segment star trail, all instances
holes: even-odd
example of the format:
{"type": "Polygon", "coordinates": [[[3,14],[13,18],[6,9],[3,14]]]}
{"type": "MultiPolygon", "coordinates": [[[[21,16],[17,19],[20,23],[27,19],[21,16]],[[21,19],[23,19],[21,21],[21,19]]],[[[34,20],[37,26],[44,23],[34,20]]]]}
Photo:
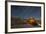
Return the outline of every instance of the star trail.
{"type": "Polygon", "coordinates": [[[26,19],[24,18],[28,18],[34,16],[36,18],[40,18],[41,16],[41,7],[37,6],[39,7],[33,6],[20,6],[12,5],[11,8],[11,16],[21,16],[19,17],[26,19]]]}

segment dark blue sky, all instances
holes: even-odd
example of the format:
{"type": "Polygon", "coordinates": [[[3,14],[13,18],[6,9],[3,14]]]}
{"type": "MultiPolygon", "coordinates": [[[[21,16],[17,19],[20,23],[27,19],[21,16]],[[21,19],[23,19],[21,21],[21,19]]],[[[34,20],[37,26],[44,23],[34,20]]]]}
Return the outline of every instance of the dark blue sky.
{"type": "Polygon", "coordinates": [[[11,16],[18,16],[22,18],[27,18],[32,16],[36,18],[40,18],[41,16],[40,15],[41,11],[41,7],[31,6],[16,6],[12,5],[11,8],[11,16]]]}

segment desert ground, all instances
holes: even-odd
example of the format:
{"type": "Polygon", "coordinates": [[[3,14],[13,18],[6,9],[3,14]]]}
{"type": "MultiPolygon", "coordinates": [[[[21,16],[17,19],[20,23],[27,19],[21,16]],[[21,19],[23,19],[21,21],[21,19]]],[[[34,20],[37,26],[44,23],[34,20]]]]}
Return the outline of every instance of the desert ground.
{"type": "Polygon", "coordinates": [[[20,18],[22,17],[17,17],[15,16],[13,17],[12,15],[11,20],[11,28],[26,28],[37,27],[41,27],[41,20],[39,19],[35,19],[34,17],[30,17],[25,19],[20,18]]]}

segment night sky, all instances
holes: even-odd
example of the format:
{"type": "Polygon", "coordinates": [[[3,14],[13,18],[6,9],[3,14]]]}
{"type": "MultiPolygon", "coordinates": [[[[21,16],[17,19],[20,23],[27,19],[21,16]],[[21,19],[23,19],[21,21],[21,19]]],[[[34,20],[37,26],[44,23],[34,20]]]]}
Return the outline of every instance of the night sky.
{"type": "Polygon", "coordinates": [[[11,8],[11,16],[18,16],[25,19],[26,18],[32,17],[32,16],[36,18],[40,18],[41,16],[40,15],[41,11],[41,7],[31,6],[16,6],[12,5],[11,8]]]}

